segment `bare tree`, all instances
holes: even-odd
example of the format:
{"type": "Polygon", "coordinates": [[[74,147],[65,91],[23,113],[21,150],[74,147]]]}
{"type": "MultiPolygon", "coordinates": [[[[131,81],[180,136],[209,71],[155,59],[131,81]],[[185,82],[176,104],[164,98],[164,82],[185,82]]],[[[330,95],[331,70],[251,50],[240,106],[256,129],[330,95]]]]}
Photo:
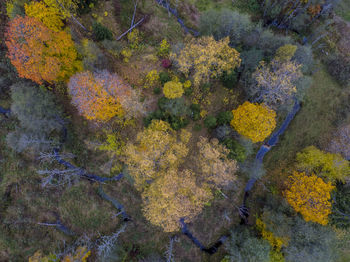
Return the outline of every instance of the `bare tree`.
{"type": "Polygon", "coordinates": [[[109,236],[102,236],[99,241],[99,243],[97,246],[97,251],[98,255],[100,258],[104,258],[108,256],[111,252],[112,251],[114,246],[117,241],[120,234],[124,232],[127,225],[125,222],[124,225],[116,232],[109,236]]]}

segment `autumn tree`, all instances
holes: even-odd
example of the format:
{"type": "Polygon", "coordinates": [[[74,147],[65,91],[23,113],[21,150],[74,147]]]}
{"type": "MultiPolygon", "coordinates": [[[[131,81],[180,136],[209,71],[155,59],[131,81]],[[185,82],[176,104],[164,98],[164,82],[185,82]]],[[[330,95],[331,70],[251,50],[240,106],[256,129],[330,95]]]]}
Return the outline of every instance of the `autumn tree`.
{"type": "Polygon", "coordinates": [[[271,134],[276,125],[276,115],[275,111],[262,104],[251,103],[247,101],[231,112],[234,114],[231,123],[232,127],[240,134],[248,138],[254,142],[254,143],[263,141],[267,137],[271,134]]]}
{"type": "Polygon", "coordinates": [[[189,151],[188,147],[186,145],[190,138],[190,133],[182,129],[179,135],[172,129],[168,123],[160,120],[152,120],[151,124],[146,129],[139,133],[134,144],[129,142],[126,146],[125,153],[125,162],[128,166],[131,175],[135,181],[135,185],[138,190],[141,190],[167,170],[170,169],[175,169],[183,162],[189,151]]]}
{"type": "Polygon", "coordinates": [[[200,137],[199,141],[197,145],[199,149],[199,153],[196,157],[196,162],[199,169],[204,180],[216,187],[224,186],[235,180],[236,180],[235,172],[238,170],[236,161],[228,158],[229,150],[224,147],[217,139],[212,139],[209,143],[208,138],[200,137]]]}
{"type": "Polygon", "coordinates": [[[264,103],[270,106],[277,106],[285,103],[286,101],[290,100],[297,91],[295,84],[298,79],[302,76],[301,69],[301,65],[296,62],[291,60],[295,52],[297,47],[292,45],[284,45],[277,50],[275,57],[269,64],[263,61],[260,64],[253,74],[253,77],[256,81],[250,89],[255,101],[264,103]]]}
{"type": "Polygon", "coordinates": [[[52,6],[48,6],[46,5],[42,2],[31,1],[28,5],[27,3],[24,5],[25,9],[25,13],[28,17],[32,17],[36,18],[40,21],[48,28],[56,32],[59,32],[64,25],[62,21],[64,17],[60,11],[56,8],[52,6]]]}
{"type": "Polygon", "coordinates": [[[320,178],[313,174],[309,176],[304,173],[294,172],[294,174],[289,177],[287,183],[287,190],[285,190],[284,194],[289,204],[294,208],[296,212],[300,212],[305,220],[306,221],[310,221],[318,223],[325,226],[328,222],[328,216],[331,212],[331,204],[330,200],[331,196],[331,192],[334,188],[330,182],[326,183],[320,178]]]}
{"type": "Polygon", "coordinates": [[[324,152],[318,149],[314,146],[309,146],[297,154],[296,161],[297,159],[297,166],[299,169],[314,173],[319,176],[321,176],[333,182],[338,180],[345,181],[346,177],[350,175],[350,166],[349,162],[341,157],[341,155],[324,152]]]}
{"type": "Polygon", "coordinates": [[[175,169],[171,169],[159,175],[159,176],[142,195],[144,202],[143,212],[146,218],[153,224],[162,227],[165,232],[171,232],[176,231],[180,228],[179,220],[184,217],[186,222],[190,222],[194,217],[200,213],[204,206],[212,197],[211,191],[208,186],[198,186],[196,183],[196,176],[189,170],[184,170],[180,171],[175,169]]]}
{"type": "Polygon", "coordinates": [[[28,78],[35,82],[41,84],[45,81],[50,83],[57,81],[65,80],[81,68],[81,62],[77,60],[77,53],[70,35],[63,31],[55,32],[49,29],[36,19],[31,17],[17,17],[10,21],[8,29],[6,33],[6,43],[8,50],[8,56],[14,66],[17,70],[20,77],[28,78]]]}
{"type": "Polygon", "coordinates": [[[105,70],[92,73],[88,71],[76,74],[70,78],[68,85],[68,90],[72,100],[72,104],[76,106],[80,114],[90,120],[108,121],[115,116],[131,118],[133,116],[143,113],[143,107],[139,100],[138,93],[129,85],[123,81],[120,77],[115,74],[111,74],[106,70],[105,70]]]}
{"type": "Polygon", "coordinates": [[[203,82],[207,82],[209,79],[218,77],[225,71],[233,70],[240,66],[241,60],[237,51],[229,46],[229,38],[225,38],[221,40],[217,41],[212,37],[205,36],[200,38],[193,38],[189,40],[189,42],[185,44],[184,48],[177,53],[171,53],[170,57],[178,64],[179,70],[187,76],[193,72],[194,84],[196,86],[203,82]]]}
{"type": "Polygon", "coordinates": [[[163,92],[166,98],[173,99],[178,98],[182,96],[184,92],[183,85],[181,82],[170,81],[166,83],[165,84],[163,88],[163,92]]]}

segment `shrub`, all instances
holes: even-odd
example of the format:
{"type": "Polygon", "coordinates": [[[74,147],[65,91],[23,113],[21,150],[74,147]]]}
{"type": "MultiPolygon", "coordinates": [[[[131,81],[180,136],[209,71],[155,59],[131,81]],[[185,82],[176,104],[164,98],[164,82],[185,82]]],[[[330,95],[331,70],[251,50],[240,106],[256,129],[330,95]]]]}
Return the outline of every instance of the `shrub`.
{"type": "Polygon", "coordinates": [[[148,88],[153,87],[157,85],[158,85],[160,78],[159,74],[158,74],[157,70],[152,70],[148,72],[145,79],[144,88],[148,88]]]}
{"type": "Polygon", "coordinates": [[[198,132],[202,130],[202,125],[197,123],[195,124],[193,130],[194,128],[194,131],[198,132]]]}
{"type": "Polygon", "coordinates": [[[112,40],[113,39],[113,35],[111,31],[109,29],[98,22],[94,21],[93,25],[92,26],[93,34],[97,41],[102,41],[106,39],[108,40],[112,40]]]}
{"type": "Polygon", "coordinates": [[[246,151],[244,147],[239,143],[235,140],[231,138],[228,138],[224,140],[223,143],[226,147],[226,148],[230,150],[228,156],[230,159],[234,159],[238,161],[239,162],[244,162],[244,161],[246,158],[246,151]]]}
{"type": "Polygon", "coordinates": [[[233,131],[231,127],[227,125],[219,125],[214,131],[213,135],[220,141],[222,141],[232,135],[233,131]]]}
{"type": "Polygon", "coordinates": [[[161,63],[163,68],[167,68],[166,69],[171,67],[172,64],[170,60],[168,59],[163,59],[161,63]]]}
{"type": "Polygon", "coordinates": [[[153,93],[157,95],[161,93],[161,91],[162,91],[160,87],[157,87],[153,89],[153,93]]]}
{"type": "Polygon", "coordinates": [[[191,118],[195,121],[199,120],[200,118],[200,105],[198,104],[193,104],[190,106],[191,114],[191,118]]]}
{"type": "Polygon", "coordinates": [[[213,116],[207,116],[204,120],[204,124],[208,129],[212,129],[216,127],[217,125],[217,119],[213,116]]]}
{"type": "Polygon", "coordinates": [[[170,50],[170,45],[167,41],[166,39],[163,39],[157,51],[157,55],[160,57],[168,57],[170,50]]]}
{"type": "Polygon", "coordinates": [[[226,88],[232,89],[235,85],[237,82],[237,72],[233,70],[229,71],[224,71],[222,75],[221,76],[221,81],[226,88]]]}
{"type": "Polygon", "coordinates": [[[159,75],[159,79],[162,85],[166,84],[165,83],[170,81],[171,79],[171,78],[167,72],[160,72],[159,75]]]}
{"type": "Polygon", "coordinates": [[[233,119],[233,115],[231,111],[223,111],[225,112],[220,112],[217,116],[217,124],[220,125],[230,124],[231,120],[233,119]]]}
{"type": "Polygon", "coordinates": [[[343,86],[349,85],[350,79],[350,58],[342,55],[337,54],[339,55],[332,55],[327,62],[327,67],[329,72],[340,84],[345,85],[343,86]]]}

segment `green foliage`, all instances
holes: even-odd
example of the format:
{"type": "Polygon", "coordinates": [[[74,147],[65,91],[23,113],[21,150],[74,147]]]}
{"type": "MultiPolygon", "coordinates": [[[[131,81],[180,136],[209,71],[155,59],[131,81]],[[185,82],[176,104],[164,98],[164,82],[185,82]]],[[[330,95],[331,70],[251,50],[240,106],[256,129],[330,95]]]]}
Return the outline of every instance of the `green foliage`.
{"type": "Polygon", "coordinates": [[[334,225],[339,228],[350,228],[350,186],[346,184],[338,183],[335,191],[333,197],[332,212],[329,218],[330,218],[330,223],[334,225]]]}
{"type": "Polygon", "coordinates": [[[151,113],[146,117],[144,119],[144,123],[146,127],[151,123],[153,119],[157,119],[165,121],[169,123],[174,130],[178,130],[188,125],[189,121],[188,117],[190,113],[190,111],[185,102],[184,98],[169,99],[165,97],[161,97],[158,101],[158,107],[159,109],[151,113]]]}
{"type": "Polygon", "coordinates": [[[295,262],[336,261],[335,242],[335,235],[331,228],[315,223],[306,222],[299,216],[293,215],[293,212],[284,200],[267,195],[263,202],[264,202],[263,212],[261,216],[262,221],[266,224],[266,229],[274,234],[274,236],[288,240],[288,246],[282,246],[282,253],[284,254],[286,262],[295,262]]]}
{"type": "Polygon", "coordinates": [[[231,138],[226,138],[223,142],[226,148],[230,150],[228,156],[230,159],[234,159],[238,161],[239,162],[244,162],[247,156],[246,153],[246,149],[238,142],[235,139],[231,138]]]}
{"type": "Polygon", "coordinates": [[[31,148],[35,151],[49,149],[54,143],[52,135],[56,130],[56,136],[61,128],[58,119],[62,114],[59,108],[56,106],[53,95],[47,89],[35,86],[28,82],[19,82],[11,86],[11,97],[13,102],[11,108],[12,113],[16,116],[19,121],[19,125],[14,132],[9,133],[7,136],[8,145],[13,149],[18,152],[31,148]]]}
{"type": "Polygon", "coordinates": [[[237,76],[237,72],[234,70],[232,70],[228,72],[224,71],[224,72],[221,76],[221,80],[223,84],[226,88],[233,89],[236,84],[238,79],[237,76]]]}
{"type": "Polygon", "coordinates": [[[202,129],[202,125],[198,123],[197,122],[194,126],[193,130],[197,132],[201,131],[202,129]]]}
{"type": "Polygon", "coordinates": [[[267,241],[257,238],[255,234],[249,230],[244,226],[236,225],[234,229],[231,233],[230,241],[226,245],[226,250],[229,254],[230,261],[239,262],[268,262],[269,260],[270,245],[267,241]]]}
{"type": "Polygon", "coordinates": [[[113,35],[111,31],[106,27],[98,22],[94,21],[94,22],[92,25],[93,34],[97,41],[101,41],[107,39],[107,40],[111,40],[113,39],[113,35]]]}
{"type": "Polygon", "coordinates": [[[191,112],[191,118],[195,121],[199,120],[200,118],[200,105],[198,104],[191,104],[190,108],[191,112]]]}
{"type": "Polygon", "coordinates": [[[161,94],[162,90],[160,87],[156,87],[153,89],[153,93],[156,95],[157,95],[161,94]]]}
{"type": "Polygon", "coordinates": [[[224,112],[220,112],[217,116],[217,124],[220,125],[226,125],[230,124],[231,120],[232,120],[233,116],[231,111],[222,111],[224,112]]]}
{"type": "Polygon", "coordinates": [[[217,119],[213,116],[208,116],[204,119],[204,123],[205,127],[209,128],[207,129],[212,129],[216,127],[217,125],[217,119]]]}
{"type": "Polygon", "coordinates": [[[159,73],[159,79],[162,85],[163,85],[167,82],[171,81],[171,78],[167,72],[163,71],[159,73]]]}
{"type": "Polygon", "coordinates": [[[98,0],[78,0],[77,2],[78,8],[78,12],[80,15],[84,14],[89,13],[91,9],[90,7],[97,4],[98,2],[98,0]]]}

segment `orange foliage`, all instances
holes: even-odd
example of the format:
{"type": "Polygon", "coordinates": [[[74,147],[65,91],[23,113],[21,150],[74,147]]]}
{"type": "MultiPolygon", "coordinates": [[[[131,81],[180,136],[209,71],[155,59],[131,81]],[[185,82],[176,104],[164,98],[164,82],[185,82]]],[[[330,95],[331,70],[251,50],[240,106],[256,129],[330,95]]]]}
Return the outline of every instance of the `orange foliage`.
{"type": "Polygon", "coordinates": [[[17,16],[15,19],[11,20],[6,34],[6,43],[8,50],[8,57],[17,70],[20,77],[28,78],[40,84],[46,81],[50,83],[56,81],[66,80],[72,74],[81,68],[81,64],[77,59],[77,53],[70,35],[65,32],[54,32],[46,27],[37,19],[30,17],[23,17],[17,16]]]}
{"type": "Polygon", "coordinates": [[[79,73],[70,78],[68,85],[68,91],[72,98],[72,102],[77,108],[80,114],[90,120],[108,121],[115,116],[128,116],[128,114],[136,114],[143,110],[142,106],[139,101],[137,93],[128,85],[123,82],[117,75],[109,73],[108,71],[104,70],[96,73],[86,72],[79,73]]]}
{"type": "Polygon", "coordinates": [[[331,212],[330,194],[334,187],[330,183],[326,183],[320,178],[313,174],[309,176],[304,173],[295,172],[291,177],[290,175],[288,182],[287,181],[288,189],[284,192],[287,200],[290,205],[294,208],[296,212],[300,212],[303,216],[306,221],[310,221],[318,223],[325,225],[328,223],[328,216],[331,212]]]}

